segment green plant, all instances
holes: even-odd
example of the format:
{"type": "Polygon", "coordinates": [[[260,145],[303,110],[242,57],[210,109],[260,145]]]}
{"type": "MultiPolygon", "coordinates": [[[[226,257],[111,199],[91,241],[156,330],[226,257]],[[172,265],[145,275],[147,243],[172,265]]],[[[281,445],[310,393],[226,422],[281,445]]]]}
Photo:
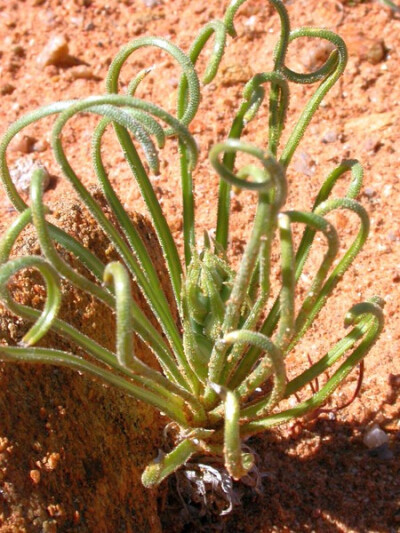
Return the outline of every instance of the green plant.
{"type": "Polygon", "coordinates": [[[385,5],[393,10],[393,11],[398,12],[400,11],[400,9],[393,1],[389,0],[380,0],[380,2],[384,5],[385,5]]]}
{"type": "Polygon", "coordinates": [[[1,360],[62,365],[93,375],[164,412],[176,427],[176,448],[147,467],[142,478],[145,486],[154,486],[196,454],[221,456],[230,475],[237,480],[250,470],[254,457],[242,450],[242,442],[250,436],[303,415],[321,406],[374,344],[383,326],[382,300],[376,297],[353,306],[346,316],[345,324],[354,328],[323,357],[291,381],[286,380],[285,359],[306,332],[364,243],[370,226],[367,213],[355,199],[362,185],[362,168],[356,160],[345,161],[330,173],[319,192],[311,212],[283,211],[287,187],[285,173],[295,151],[321,101],[342,74],[348,57],[343,39],[330,31],[311,28],[290,29],[287,12],[281,0],[270,0],[280,17],[281,30],[272,72],[258,73],[245,85],[242,102],[232,124],[228,140],[213,147],[208,157],[221,179],[215,242],[205,235],[202,251],[197,251],[195,239],[195,215],[192,178],[197,159],[197,144],[188,130],[200,103],[200,86],[194,64],[211,37],[216,41],[202,83],[209,83],[217,73],[228,35],[235,37],[234,16],[245,0],[232,0],[223,19],[210,22],[200,32],[187,55],[165,39],[149,37],[138,38],[120,51],[109,68],[107,94],[74,101],[59,102],[26,115],[9,128],[0,145],[1,177],[10,200],[20,214],[0,243],[0,299],[11,312],[34,323],[19,346],[0,346],[1,360]],[[52,146],[58,165],[122,258],[105,266],[78,241],[45,220],[47,211],[43,203],[43,171],[33,172],[29,208],[18,193],[10,177],[5,154],[10,141],[21,129],[49,115],[57,115],[52,132],[52,146]],[[101,155],[102,135],[111,124],[145,201],[163,251],[180,319],[177,325],[147,251],[109,181],[101,155]],[[157,106],[134,96],[136,89],[149,71],[141,71],[129,85],[126,96],[118,94],[118,79],[123,64],[136,49],[149,46],[158,47],[172,56],[182,67],[176,118],[157,106]],[[135,143],[139,143],[151,172],[158,173],[159,163],[153,138],[160,149],[171,135],[178,138],[183,202],[184,258],[182,262],[135,143]],[[115,314],[118,328],[114,354],[57,317],[60,304],[60,277],[105,303],[115,314]],[[113,226],[73,170],[63,150],[62,129],[75,114],[84,112],[101,116],[93,137],[92,163],[106,199],[118,220],[119,228],[113,226]],[[230,196],[233,187],[257,192],[258,203],[251,233],[236,273],[225,258],[229,239],[230,196]],[[336,47],[324,65],[310,74],[295,73],[284,64],[289,43],[304,36],[330,40],[336,47]],[[28,267],[39,270],[47,289],[46,303],[42,311],[22,305],[12,298],[7,284],[17,272],[28,267]],[[277,158],[289,97],[288,82],[307,84],[320,82],[277,158]],[[327,239],[328,248],[299,310],[295,310],[295,289],[318,231],[327,239]],[[338,237],[334,227],[324,216],[337,209],[353,211],[360,219],[360,228],[351,246],[334,266],[338,251],[338,237]],[[255,116],[264,101],[266,84],[270,83],[268,150],[240,141],[243,129],[255,116]],[[34,224],[43,256],[9,258],[14,242],[27,224],[34,224]],[[270,292],[271,247],[275,237],[280,245],[282,289],[265,317],[270,292]],[[34,346],[51,328],[87,353],[87,359],[71,353],[34,346]],[[321,389],[314,391],[311,397],[290,408],[282,408],[280,403],[298,392],[343,358],[321,389]],[[156,355],[161,371],[153,370],[134,355],[133,334],[143,339],[156,355]],[[132,279],[137,283],[160,326],[161,335],[130,296],[132,279]],[[69,250],[92,274],[96,281],[85,278],[61,259],[54,242],[69,250]],[[349,171],[352,178],[345,197],[330,197],[336,182],[349,171]],[[296,252],[292,243],[291,224],[305,224],[304,234],[296,252]],[[237,154],[247,154],[256,162],[234,171],[237,154]],[[165,130],[156,119],[168,125],[165,130]]]}

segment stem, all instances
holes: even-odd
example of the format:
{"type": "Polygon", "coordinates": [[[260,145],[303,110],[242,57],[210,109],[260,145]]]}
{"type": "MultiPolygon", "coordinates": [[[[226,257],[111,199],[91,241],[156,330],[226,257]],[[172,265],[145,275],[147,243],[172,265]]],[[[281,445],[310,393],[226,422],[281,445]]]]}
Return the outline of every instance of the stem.
{"type": "Polygon", "coordinates": [[[142,475],[142,483],[148,489],[160,484],[163,480],[180,467],[187,462],[187,461],[195,452],[199,451],[199,447],[193,440],[185,439],[179,444],[167,455],[163,455],[152,463],[146,467],[142,475]]]}

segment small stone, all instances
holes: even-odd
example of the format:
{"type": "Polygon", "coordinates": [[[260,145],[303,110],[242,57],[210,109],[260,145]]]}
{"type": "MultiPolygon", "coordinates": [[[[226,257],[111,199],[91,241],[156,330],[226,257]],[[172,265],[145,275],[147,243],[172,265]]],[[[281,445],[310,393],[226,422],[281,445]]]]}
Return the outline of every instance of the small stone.
{"type": "Polygon", "coordinates": [[[66,514],[63,508],[60,504],[51,504],[47,506],[47,511],[51,517],[60,517],[66,514]]]}
{"type": "Polygon", "coordinates": [[[231,196],[232,205],[231,206],[233,212],[238,212],[242,211],[243,207],[241,202],[237,194],[235,194],[231,196]]]}
{"type": "Polygon", "coordinates": [[[57,466],[60,460],[60,454],[58,453],[53,453],[51,454],[50,454],[47,460],[47,469],[51,471],[52,470],[56,469],[57,466]]]}
{"type": "Polygon", "coordinates": [[[392,281],[396,283],[400,282],[400,271],[395,271],[392,276],[392,281]]]}
{"type": "Polygon", "coordinates": [[[42,139],[35,142],[32,148],[33,152],[43,152],[47,150],[49,146],[48,142],[46,140],[42,139]]]}
{"type": "Polygon", "coordinates": [[[392,248],[387,244],[378,244],[377,246],[377,250],[382,254],[387,254],[392,252],[392,248]]]}
{"type": "Polygon", "coordinates": [[[376,153],[382,145],[380,138],[376,137],[368,137],[365,141],[363,146],[364,148],[367,152],[376,153]]]}
{"type": "Polygon", "coordinates": [[[85,27],[85,31],[93,31],[95,28],[95,26],[93,22],[89,22],[85,27]]]}
{"type": "Polygon", "coordinates": [[[307,152],[302,151],[298,153],[298,154],[294,162],[293,166],[296,171],[309,177],[314,176],[316,166],[315,162],[312,158],[307,152]]]}
{"type": "Polygon", "coordinates": [[[80,521],[80,514],[78,510],[75,510],[73,516],[73,521],[74,525],[78,525],[80,521]]]}
{"type": "Polygon", "coordinates": [[[389,439],[388,435],[375,423],[371,428],[368,429],[364,436],[363,441],[366,446],[370,449],[375,449],[383,445],[388,443],[389,439]]]}
{"type": "Polygon", "coordinates": [[[326,130],[323,134],[321,138],[321,142],[324,143],[330,143],[334,142],[338,139],[338,135],[336,131],[332,130],[326,130]]]}
{"type": "Polygon", "coordinates": [[[149,8],[153,8],[157,6],[162,4],[161,0],[142,0],[142,2],[145,6],[149,8]]]}
{"type": "Polygon", "coordinates": [[[368,62],[375,65],[382,61],[384,59],[386,51],[385,48],[383,41],[377,41],[372,43],[371,43],[366,53],[366,57],[368,62]]]}
{"type": "Polygon", "coordinates": [[[392,193],[392,185],[390,184],[386,184],[383,189],[383,196],[386,197],[390,197],[392,193]]]}
{"type": "Polygon", "coordinates": [[[24,47],[20,45],[17,45],[13,47],[12,52],[13,56],[21,58],[25,57],[25,49],[24,47]]]}
{"type": "Polygon", "coordinates": [[[32,0],[32,5],[35,6],[39,6],[44,4],[46,0],[32,0]]]}
{"type": "Polygon", "coordinates": [[[37,62],[39,66],[43,68],[49,65],[59,66],[66,63],[69,58],[69,49],[68,42],[65,36],[61,35],[56,35],[51,38],[45,46],[37,58],[37,62]]]}
{"type": "Polygon", "coordinates": [[[33,160],[29,157],[21,157],[15,161],[14,167],[10,171],[11,178],[17,189],[19,191],[26,194],[29,190],[32,174],[35,169],[40,168],[45,171],[46,177],[44,181],[44,190],[46,190],[50,183],[50,176],[46,168],[38,161],[33,160]]]}
{"type": "Polygon", "coordinates": [[[68,72],[68,78],[72,81],[78,79],[95,80],[99,80],[98,76],[96,76],[91,68],[85,65],[77,65],[77,66],[70,68],[68,72]]]}
{"type": "Polygon", "coordinates": [[[54,520],[47,520],[43,522],[42,527],[42,533],[57,533],[57,522],[54,520]]]}
{"type": "Polygon", "coordinates": [[[41,475],[40,471],[36,469],[30,471],[29,475],[33,483],[37,485],[38,483],[39,485],[41,475]]]}
{"type": "Polygon", "coordinates": [[[240,65],[236,64],[232,64],[226,65],[221,68],[222,85],[227,87],[241,83],[246,83],[254,75],[253,71],[249,65],[240,65]]]}
{"type": "Polygon", "coordinates": [[[3,96],[12,94],[15,91],[16,87],[9,83],[4,83],[6,84],[1,85],[0,90],[0,94],[3,96]]]}
{"type": "Polygon", "coordinates": [[[376,192],[373,188],[369,187],[366,187],[363,192],[364,195],[368,197],[366,198],[371,198],[375,196],[376,196],[376,192]]]}
{"type": "Polygon", "coordinates": [[[24,153],[25,154],[31,153],[33,150],[33,146],[38,140],[28,135],[24,134],[20,133],[15,136],[14,140],[10,149],[11,151],[24,153]]]}

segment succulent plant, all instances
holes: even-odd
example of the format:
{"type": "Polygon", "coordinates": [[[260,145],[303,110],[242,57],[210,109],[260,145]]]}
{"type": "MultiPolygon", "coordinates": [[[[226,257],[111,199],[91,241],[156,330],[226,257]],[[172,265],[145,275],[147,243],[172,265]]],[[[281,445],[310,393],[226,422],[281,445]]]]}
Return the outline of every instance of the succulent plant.
{"type": "Polygon", "coordinates": [[[376,297],[353,306],[345,317],[345,324],[353,329],[328,352],[291,380],[287,377],[285,360],[311,325],[366,240],[370,222],[365,210],[355,199],[362,185],[362,168],[356,160],[345,160],[327,176],[310,212],[284,209],[287,192],[286,171],[298,146],[323,98],[343,73],[348,58],[344,41],[332,31],[312,28],[290,29],[288,14],[282,0],[270,0],[280,18],[281,28],[271,72],[261,72],[253,76],[244,87],[242,100],[226,141],[213,146],[208,156],[220,180],[217,223],[214,239],[206,234],[201,247],[196,241],[193,181],[199,149],[189,129],[200,103],[200,85],[195,63],[211,37],[215,43],[202,82],[208,85],[216,76],[228,38],[235,37],[234,17],[245,0],[232,0],[222,19],[205,24],[187,54],[164,38],[140,37],[123,48],[110,65],[105,94],[51,104],[18,119],[7,131],[0,145],[0,173],[7,195],[20,214],[0,242],[0,300],[12,313],[33,323],[18,347],[0,345],[0,358],[4,361],[41,363],[64,366],[90,374],[163,412],[174,427],[175,447],[148,466],[141,477],[145,486],[155,486],[195,455],[220,457],[232,478],[240,479],[252,468],[254,457],[242,444],[250,436],[302,416],[320,407],[367,354],[383,327],[382,299],[376,297]],[[7,147],[17,132],[50,114],[56,116],[52,132],[52,147],[56,161],[121,258],[105,265],[79,241],[48,222],[43,197],[43,170],[33,171],[29,207],[17,191],[11,179],[6,157],[7,147]],[[107,129],[113,127],[125,158],[140,189],[159,240],[171,282],[175,301],[169,302],[147,250],[108,177],[102,156],[102,138],[107,129]],[[120,69],[135,50],[155,46],[175,58],[182,70],[178,93],[176,117],[155,104],[135,97],[135,91],[151,69],[141,70],[129,85],[125,95],[118,94],[120,69]],[[61,302],[60,278],[105,303],[116,316],[117,334],[114,353],[57,317],[61,302]],[[62,137],[65,125],[78,113],[91,113],[100,117],[91,142],[93,167],[105,198],[119,225],[113,225],[78,177],[64,151],[62,137]],[[159,173],[158,153],[169,136],[178,142],[182,186],[184,258],[180,254],[156,196],[149,175],[159,173]],[[239,190],[254,191],[258,201],[252,229],[237,270],[229,264],[228,255],[231,192],[239,190]],[[289,43],[304,36],[328,40],[335,46],[325,64],[310,74],[297,73],[285,65],[289,43]],[[8,284],[15,274],[26,268],[39,270],[48,294],[43,310],[23,305],[13,299],[8,284]],[[282,148],[280,147],[289,101],[289,83],[319,84],[282,148]],[[352,211],[360,220],[360,229],[344,255],[338,260],[339,242],[335,227],[324,217],[338,209],[352,211]],[[321,234],[329,245],[302,302],[296,310],[295,299],[298,282],[317,234],[321,234]],[[240,140],[245,126],[254,119],[266,97],[265,84],[269,84],[269,127],[264,146],[256,146],[240,140]],[[35,226],[42,255],[10,258],[13,245],[23,229],[30,224],[35,226]],[[83,356],[37,345],[50,329],[80,348],[83,356]],[[274,240],[280,249],[281,288],[275,302],[271,302],[271,252],[274,240]],[[321,388],[289,408],[285,400],[298,397],[297,393],[335,365],[334,370],[321,388]],[[159,364],[158,370],[146,365],[134,352],[134,335],[149,345],[159,364]],[[139,287],[158,324],[158,330],[134,301],[130,291],[133,281],[139,287]],[[61,258],[56,245],[73,254],[89,274],[79,273],[61,258]],[[331,196],[336,182],[349,172],[352,176],[345,196],[331,196]],[[306,226],[299,247],[294,248],[291,225],[300,224],[306,226]],[[238,154],[251,158],[253,163],[236,168],[238,154]],[[175,320],[171,308],[177,308],[180,320],[175,320]],[[139,157],[138,144],[145,158],[139,157]]]}

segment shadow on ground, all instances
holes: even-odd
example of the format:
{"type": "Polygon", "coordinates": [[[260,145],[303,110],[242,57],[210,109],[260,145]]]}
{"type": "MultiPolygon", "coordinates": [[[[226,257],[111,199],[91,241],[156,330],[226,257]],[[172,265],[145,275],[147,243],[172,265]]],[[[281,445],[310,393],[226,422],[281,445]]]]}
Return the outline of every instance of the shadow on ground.
{"type": "MultiPolygon", "coordinates": [[[[178,516],[183,516],[182,505],[171,490],[163,515],[164,531],[179,533],[193,531],[214,531],[255,533],[312,531],[318,533],[358,532],[395,533],[400,530],[400,431],[391,431],[389,448],[383,454],[370,452],[362,442],[362,435],[367,425],[376,419],[379,409],[358,423],[349,423],[322,417],[308,423],[289,436],[275,432],[252,438],[248,443],[258,454],[258,467],[262,474],[262,494],[257,494],[253,489],[236,484],[238,490],[241,494],[242,505],[238,507],[227,517],[206,516],[196,517],[184,525],[178,516]]],[[[399,411],[392,421],[386,420],[386,426],[395,427],[399,418],[399,411]]]]}

